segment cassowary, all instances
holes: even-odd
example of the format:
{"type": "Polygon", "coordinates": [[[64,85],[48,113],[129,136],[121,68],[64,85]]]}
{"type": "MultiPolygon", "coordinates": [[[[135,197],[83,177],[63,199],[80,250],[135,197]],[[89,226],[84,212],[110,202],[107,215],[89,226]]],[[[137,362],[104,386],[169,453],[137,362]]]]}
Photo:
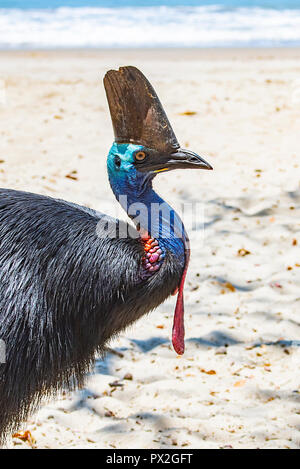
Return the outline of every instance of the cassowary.
{"type": "Polygon", "coordinates": [[[115,140],[108,154],[107,166],[110,184],[113,192],[132,220],[129,224],[108,217],[96,211],[68,202],[36,194],[6,189],[0,189],[0,340],[5,343],[6,353],[5,363],[0,364],[0,439],[3,443],[7,435],[15,430],[37,407],[41,399],[64,387],[71,389],[82,384],[85,372],[91,368],[95,354],[104,352],[107,341],[145,314],[157,307],[170,295],[178,292],[172,338],[175,351],[180,355],[184,352],[183,288],[189,257],[189,242],[181,221],[173,209],[161,199],[153,189],[152,182],[156,174],[178,168],[212,169],[210,165],[193,152],[181,149],[160,102],[152,86],[138,69],[129,66],[107,72],[104,80],[115,136],[115,140]],[[160,207],[157,213],[153,207],[160,207]]]}

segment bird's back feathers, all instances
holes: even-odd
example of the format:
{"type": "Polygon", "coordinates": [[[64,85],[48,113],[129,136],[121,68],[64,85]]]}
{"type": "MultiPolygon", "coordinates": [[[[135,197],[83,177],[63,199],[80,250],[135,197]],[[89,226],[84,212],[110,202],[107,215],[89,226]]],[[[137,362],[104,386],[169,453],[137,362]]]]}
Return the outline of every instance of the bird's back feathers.
{"type": "MultiPolygon", "coordinates": [[[[107,340],[143,315],[161,304],[176,289],[182,274],[182,265],[171,252],[167,252],[162,267],[153,277],[143,282],[139,275],[144,248],[138,239],[102,236],[100,220],[103,216],[99,212],[67,202],[40,195],[5,189],[0,189],[0,339],[6,343],[6,363],[0,365],[0,442],[8,431],[13,431],[37,405],[41,398],[54,392],[63,385],[70,388],[82,383],[83,375],[90,367],[96,352],[102,353],[107,340]]],[[[115,220],[106,218],[108,229],[115,229],[115,220]]]]}

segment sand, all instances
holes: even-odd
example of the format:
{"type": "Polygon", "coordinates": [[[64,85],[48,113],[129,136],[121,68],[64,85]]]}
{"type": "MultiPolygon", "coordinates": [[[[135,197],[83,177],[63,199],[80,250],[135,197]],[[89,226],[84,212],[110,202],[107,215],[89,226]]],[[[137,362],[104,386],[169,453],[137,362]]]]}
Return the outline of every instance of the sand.
{"type": "MultiPolygon", "coordinates": [[[[186,310],[186,351],[184,357],[177,357],[170,344],[170,338],[175,299],[171,299],[123,333],[110,347],[119,354],[109,353],[104,361],[97,360],[94,374],[88,377],[85,389],[72,394],[66,393],[41,408],[20,430],[30,430],[38,448],[300,448],[300,381],[299,374],[300,352],[300,249],[300,197],[299,140],[300,118],[300,49],[268,50],[179,50],[23,52],[0,52],[0,75],[4,90],[0,91],[0,186],[47,194],[113,213],[116,206],[106,177],[105,158],[113,139],[111,125],[101,79],[107,69],[130,64],[140,67],[155,86],[181,144],[203,155],[215,167],[213,172],[176,171],[158,176],[155,189],[177,208],[183,202],[203,202],[205,227],[204,240],[194,237],[185,294],[186,310]]],[[[8,440],[8,447],[29,448],[29,443],[16,438],[8,440]]]]}

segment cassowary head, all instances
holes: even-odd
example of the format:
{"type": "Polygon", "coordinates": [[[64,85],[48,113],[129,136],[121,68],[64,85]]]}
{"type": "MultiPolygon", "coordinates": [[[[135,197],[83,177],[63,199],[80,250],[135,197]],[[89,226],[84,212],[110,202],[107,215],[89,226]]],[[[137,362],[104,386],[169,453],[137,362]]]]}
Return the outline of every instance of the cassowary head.
{"type": "Polygon", "coordinates": [[[122,67],[117,71],[111,70],[105,75],[104,82],[110,110],[115,136],[115,141],[109,153],[108,160],[108,170],[111,182],[118,181],[121,189],[125,185],[133,189],[135,185],[139,187],[144,185],[145,181],[152,180],[156,174],[174,169],[213,169],[203,158],[192,152],[181,149],[162,106],[152,86],[142,73],[135,66],[122,67]]]}

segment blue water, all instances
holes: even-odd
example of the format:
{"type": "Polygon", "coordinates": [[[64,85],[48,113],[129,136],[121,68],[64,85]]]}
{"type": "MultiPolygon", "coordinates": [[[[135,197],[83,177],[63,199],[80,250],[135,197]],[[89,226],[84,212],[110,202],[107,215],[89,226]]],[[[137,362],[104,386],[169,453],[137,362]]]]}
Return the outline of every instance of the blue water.
{"type": "Polygon", "coordinates": [[[243,47],[300,46],[300,0],[113,0],[0,0],[0,49],[59,48],[160,47],[243,47]]]}

